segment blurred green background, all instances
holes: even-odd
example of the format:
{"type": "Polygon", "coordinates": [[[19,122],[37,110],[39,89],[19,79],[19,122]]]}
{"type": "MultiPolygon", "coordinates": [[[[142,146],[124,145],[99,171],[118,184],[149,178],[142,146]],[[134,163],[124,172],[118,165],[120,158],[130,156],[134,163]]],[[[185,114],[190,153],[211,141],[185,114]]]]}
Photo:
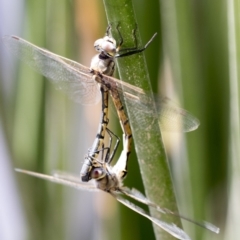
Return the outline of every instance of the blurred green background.
{"type": "MultiPolygon", "coordinates": [[[[219,236],[184,222],[185,231],[194,239],[236,239],[240,235],[238,225],[240,221],[239,190],[239,122],[238,75],[239,57],[238,53],[239,27],[237,8],[239,1],[179,1],[175,0],[159,1],[134,0],[133,3],[143,44],[147,42],[155,31],[158,35],[145,54],[154,91],[169,97],[195,115],[201,122],[200,129],[190,134],[164,133],[164,141],[169,158],[176,193],[181,213],[197,220],[205,220],[219,226],[221,230],[219,236]]],[[[59,169],[78,174],[85,154],[92,143],[96,133],[99,116],[100,105],[87,107],[75,104],[66,98],[64,94],[55,90],[44,78],[8,54],[1,42],[0,75],[0,151],[0,177],[1,181],[0,194],[0,239],[8,240],[15,239],[73,239],[154,239],[151,222],[121,206],[113,199],[105,194],[96,194],[79,191],[15,173],[14,167],[50,174],[52,170],[59,169]]],[[[88,66],[94,53],[93,42],[104,35],[107,24],[103,3],[97,0],[59,0],[11,1],[0,3],[0,35],[12,34],[17,35],[39,46],[88,66]]],[[[129,173],[125,185],[143,190],[137,162],[132,154],[129,164],[129,173]]],[[[118,127],[117,117],[112,123],[118,127]]]]}

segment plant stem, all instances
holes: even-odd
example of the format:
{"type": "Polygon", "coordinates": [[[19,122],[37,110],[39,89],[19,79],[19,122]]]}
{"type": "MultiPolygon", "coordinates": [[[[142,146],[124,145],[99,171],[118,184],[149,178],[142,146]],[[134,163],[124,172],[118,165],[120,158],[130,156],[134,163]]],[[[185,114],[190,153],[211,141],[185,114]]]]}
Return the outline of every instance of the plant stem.
{"type": "MultiPolygon", "coordinates": [[[[129,120],[132,128],[134,141],[139,164],[146,194],[149,199],[159,205],[159,206],[168,208],[177,213],[177,206],[173,188],[172,181],[166,156],[164,149],[160,131],[155,131],[158,127],[158,120],[155,118],[150,118],[145,115],[144,111],[139,113],[139,118],[148,121],[148,130],[142,128],[140,121],[133,121],[132,111],[128,111],[129,120]]],[[[118,37],[117,32],[114,28],[120,23],[120,30],[124,39],[124,47],[130,47],[134,46],[132,32],[136,27],[136,20],[131,0],[118,1],[114,0],[104,0],[105,10],[107,15],[108,23],[112,25],[112,30],[113,36],[118,37]]],[[[144,55],[142,53],[120,59],[117,62],[119,74],[121,79],[131,84],[141,88],[152,95],[151,86],[144,55]]],[[[156,239],[175,239],[165,232],[154,225],[154,228],[156,239]]],[[[181,227],[181,221],[177,218],[171,219],[161,215],[161,219],[167,219],[181,227]]],[[[151,215],[160,219],[160,213],[150,209],[151,215]]],[[[136,35],[139,47],[142,44],[137,30],[136,35]]],[[[152,96],[152,108],[156,111],[154,101],[152,96]]],[[[128,102],[126,100],[125,105],[127,110],[129,110],[128,102]]]]}

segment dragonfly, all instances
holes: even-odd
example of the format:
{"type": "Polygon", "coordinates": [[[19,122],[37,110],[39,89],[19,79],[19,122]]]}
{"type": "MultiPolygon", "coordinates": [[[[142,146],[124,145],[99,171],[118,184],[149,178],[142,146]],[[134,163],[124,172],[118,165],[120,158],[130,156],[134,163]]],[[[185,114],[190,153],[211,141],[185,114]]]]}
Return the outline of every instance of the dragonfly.
{"type": "Polygon", "coordinates": [[[114,166],[110,165],[117,149],[119,141],[116,142],[111,154],[109,152],[112,147],[112,136],[118,137],[108,129],[106,129],[109,134],[109,145],[107,148],[108,151],[104,158],[100,160],[96,159],[92,159],[91,166],[92,166],[88,171],[90,183],[82,182],[82,178],[66,173],[57,170],[53,175],[49,175],[26,170],[20,169],[14,169],[18,172],[67,186],[82,190],[93,191],[102,191],[109,194],[122,204],[132,210],[146,218],[170,234],[178,239],[185,240],[190,240],[190,237],[180,228],[174,224],[166,222],[151,216],[150,214],[137,205],[128,200],[127,197],[155,209],[161,213],[176,216],[209,230],[215,233],[219,233],[220,229],[212,224],[205,222],[198,222],[165,208],[163,208],[152,202],[139,191],[136,189],[131,189],[123,185],[123,182],[126,170],[126,166],[128,155],[126,154],[129,149],[128,139],[123,138],[123,149],[121,154],[114,166]]]}

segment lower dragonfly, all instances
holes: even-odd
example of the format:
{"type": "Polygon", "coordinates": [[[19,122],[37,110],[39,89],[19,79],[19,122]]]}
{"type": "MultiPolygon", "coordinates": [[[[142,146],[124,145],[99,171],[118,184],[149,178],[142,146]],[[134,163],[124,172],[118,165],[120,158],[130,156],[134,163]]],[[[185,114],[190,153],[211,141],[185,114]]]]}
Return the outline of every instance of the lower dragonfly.
{"type": "MultiPolygon", "coordinates": [[[[109,194],[122,204],[143,216],[170,234],[178,239],[185,240],[190,240],[190,237],[181,229],[174,224],[168,223],[159,219],[152,217],[148,213],[138,206],[134,204],[130,201],[125,198],[127,197],[133,199],[137,201],[155,209],[163,214],[170,214],[179,217],[216,233],[219,233],[219,228],[211,224],[206,222],[200,223],[178,214],[171,211],[165,208],[162,208],[147,199],[142,193],[135,189],[130,189],[124,186],[123,185],[123,177],[125,170],[126,155],[122,153],[116,164],[112,167],[110,163],[115,154],[117,148],[118,142],[117,142],[110,156],[110,158],[108,153],[105,159],[101,161],[97,159],[93,160],[92,167],[89,173],[92,180],[95,180],[95,184],[91,181],[87,183],[83,183],[80,178],[69,174],[56,171],[56,173],[52,175],[48,175],[21,169],[14,169],[18,172],[26,174],[33,176],[78,189],[90,191],[97,191],[101,190],[109,194]],[[116,168],[117,164],[119,166],[116,168]]],[[[124,144],[123,152],[126,151],[127,144],[125,139],[123,137],[123,146],[124,144]]],[[[110,144],[108,149],[111,149],[111,134],[110,137],[110,144]]]]}

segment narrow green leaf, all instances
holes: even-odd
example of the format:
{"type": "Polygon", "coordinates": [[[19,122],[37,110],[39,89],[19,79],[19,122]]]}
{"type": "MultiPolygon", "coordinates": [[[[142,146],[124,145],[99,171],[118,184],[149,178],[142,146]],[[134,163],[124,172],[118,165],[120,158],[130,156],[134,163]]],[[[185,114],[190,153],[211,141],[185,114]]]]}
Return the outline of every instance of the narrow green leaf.
{"type": "MultiPolygon", "coordinates": [[[[174,194],[171,177],[166,156],[163,145],[160,131],[156,131],[158,123],[156,118],[147,117],[144,112],[139,112],[139,119],[144,119],[148,124],[148,130],[142,128],[141,121],[133,121],[132,110],[127,112],[128,113],[133,133],[134,142],[146,194],[149,199],[162,207],[165,207],[177,212],[177,206],[174,194]]],[[[130,0],[124,1],[104,0],[108,23],[112,24],[113,36],[118,39],[117,31],[115,29],[116,25],[120,23],[120,30],[124,39],[124,43],[123,47],[130,47],[134,46],[132,34],[133,29],[135,29],[137,25],[132,3],[130,0]]],[[[152,92],[148,73],[144,56],[143,54],[136,54],[136,55],[117,60],[118,70],[121,79],[143,89],[152,95],[152,92]]],[[[154,228],[156,239],[176,239],[154,225],[154,228]]],[[[151,210],[151,214],[156,217],[173,222],[179,226],[181,226],[180,220],[176,218],[172,219],[161,216],[158,212],[151,210]]],[[[137,30],[136,34],[139,45],[141,45],[141,41],[137,30]]],[[[156,112],[154,102],[152,97],[152,107],[156,112]]],[[[126,107],[128,111],[130,107],[126,101],[126,107]]]]}

